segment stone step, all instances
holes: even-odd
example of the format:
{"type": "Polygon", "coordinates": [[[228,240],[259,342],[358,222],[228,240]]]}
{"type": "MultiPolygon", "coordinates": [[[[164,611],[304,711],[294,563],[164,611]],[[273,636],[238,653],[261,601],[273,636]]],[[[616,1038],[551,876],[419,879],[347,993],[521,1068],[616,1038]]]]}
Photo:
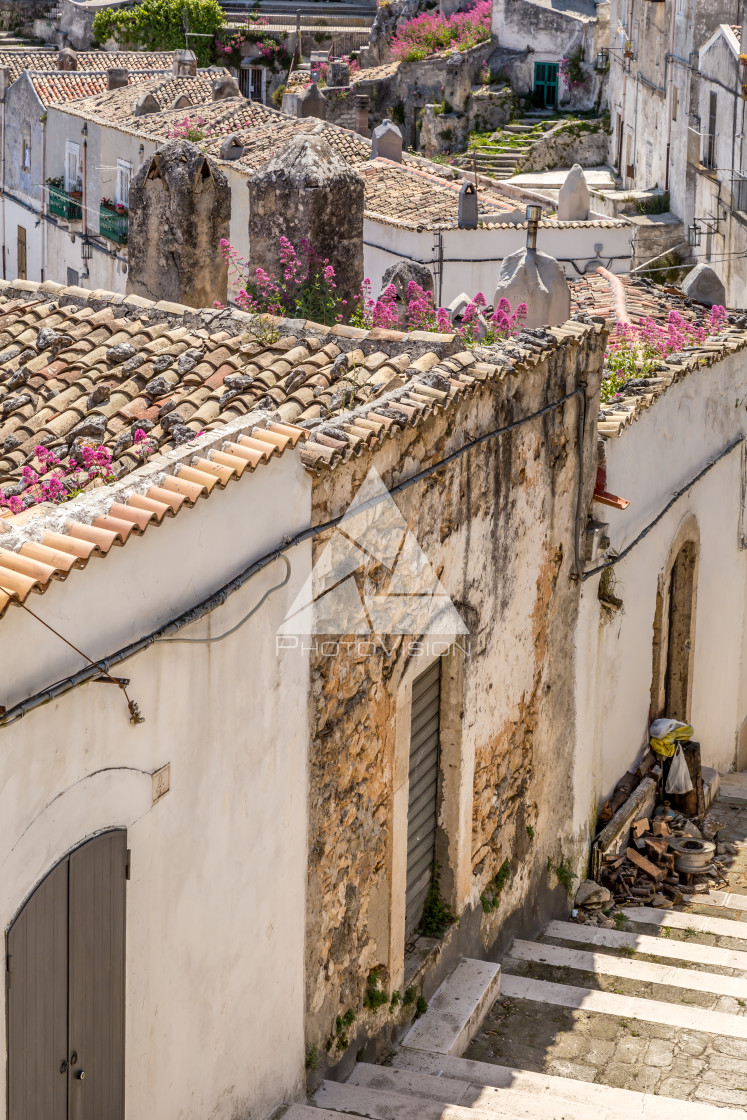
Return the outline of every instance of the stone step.
{"type": "Polygon", "coordinates": [[[406,1047],[457,1055],[463,1053],[480,1027],[485,1016],[500,992],[500,964],[468,958],[461,958],[455,969],[440,986],[430,1000],[427,1012],[412,1025],[402,1044],[406,1047]]]}
{"type": "Polygon", "coordinates": [[[522,940],[516,940],[511,947],[509,954],[513,959],[604,975],[701,992],[747,999],[747,977],[741,978],[613,956],[609,954],[589,952],[522,940]]]}
{"type": "Polygon", "coordinates": [[[326,1110],[315,1106],[299,1104],[293,1104],[283,1115],[283,1120],[344,1120],[344,1114],[337,1112],[326,1110]]]}
{"type": "Polygon", "coordinates": [[[645,906],[639,907],[622,908],[627,920],[634,923],[655,925],[664,928],[692,929],[699,933],[704,933],[747,940],[747,925],[734,918],[713,917],[689,912],[669,911],[645,906]]]}
{"type": "Polygon", "coordinates": [[[728,799],[742,799],[747,800],[747,772],[733,772],[720,775],[720,791],[723,796],[728,799]]]}
{"type": "MultiPolygon", "coordinates": [[[[372,1066],[367,1068],[376,1071],[372,1078],[361,1076],[357,1066],[358,1078],[343,1085],[326,1081],[314,1096],[320,1107],[330,1107],[349,1114],[364,1116],[372,1120],[494,1120],[498,1117],[514,1120],[613,1120],[609,1112],[600,1114],[598,1108],[580,1105],[572,1100],[558,1097],[544,1100],[533,1093],[520,1090],[474,1087],[463,1081],[447,1079],[372,1066]]],[[[614,1120],[625,1120],[620,1114],[614,1120]]]]}
{"type": "Polygon", "coordinates": [[[613,930],[567,922],[553,921],[544,929],[544,936],[622,951],[633,949],[640,954],[705,965],[743,970],[747,973],[747,952],[683,941],[613,930]]]}
{"type": "Polygon", "coordinates": [[[731,1038],[747,1039],[747,1017],[685,1005],[607,992],[508,974],[502,976],[502,996],[575,1009],[657,1024],[684,1030],[691,1030],[731,1038]]]}
{"type": "Polygon", "coordinates": [[[628,1120],[745,1120],[744,1110],[667,1098],[575,1079],[555,1076],[477,1061],[418,1051],[404,1051],[394,1056],[392,1069],[430,1074],[436,1077],[466,1081],[474,1087],[489,1087],[530,1092],[539,1096],[574,1101],[581,1105],[597,1105],[600,1117],[605,1115],[605,1109],[628,1120]]]}
{"type": "Polygon", "coordinates": [[[743,922],[747,922],[747,894],[731,893],[716,890],[712,890],[706,895],[685,895],[685,902],[692,904],[720,907],[738,912],[726,915],[726,917],[743,922]],[[746,916],[739,916],[740,912],[746,916]]]}

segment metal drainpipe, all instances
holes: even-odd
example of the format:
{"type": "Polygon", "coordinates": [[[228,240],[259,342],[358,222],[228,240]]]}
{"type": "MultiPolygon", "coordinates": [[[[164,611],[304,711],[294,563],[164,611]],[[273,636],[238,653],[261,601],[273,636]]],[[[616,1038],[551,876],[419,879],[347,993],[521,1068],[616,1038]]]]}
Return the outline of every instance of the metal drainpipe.
{"type": "Polygon", "coordinates": [[[538,229],[543,207],[535,204],[531,204],[526,207],[527,227],[527,250],[536,250],[538,229]]]}
{"type": "MultiPolygon", "coordinates": [[[[670,162],[672,119],[672,92],[674,68],[668,57],[665,61],[665,84],[667,88],[666,101],[667,123],[666,165],[665,176],[665,191],[669,191],[670,177],[670,162]]],[[[676,3],[671,0],[670,40],[669,53],[670,58],[674,55],[675,21],[676,11],[676,3]]]]}
{"type": "Polygon", "coordinates": [[[0,154],[0,192],[2,196],[2,271],[3,279],[6,280],[6,224],[5,201],[5,118],[6,89],[3,90],[1,120],[0,131],[1,135],[2,151],[0,154]]]}
{"type": "MultiPolygon", "coordinates": [[[[81,240],[85,241],[87,234],[87,142],[88,126],[86,122],[82,128],[83,142],[83,158],[82,181],[82,221],[81,240]]],[[[90,269],[88,280],[90,281],[90,269]]]]}
{"type": "Polygon", "coordinates": [[[42,218],[41,229],[41,258],[40,277],[42,284],[45,279],[45,264],[46,260],[47,224],[44,220],[44,206],[45,200],[44,193],[46,178],[45,174],[46,160],[46,125],[47,117],[45,113],[41,121],[42,125],[41,158],[41,208],[40,217],[42,218]]]}

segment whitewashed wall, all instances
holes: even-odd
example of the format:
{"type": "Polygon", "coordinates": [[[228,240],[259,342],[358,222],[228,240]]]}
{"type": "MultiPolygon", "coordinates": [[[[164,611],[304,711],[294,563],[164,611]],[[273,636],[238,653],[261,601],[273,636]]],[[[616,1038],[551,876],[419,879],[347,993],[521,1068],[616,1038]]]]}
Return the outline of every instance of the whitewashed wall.
{"type": "MultiPolygon", "coordinates": [[[[518,225],[504,229],[447,230],[443,232],[443,251],[444,259],[441,303],[446,305],[463,291],[472,296],[481,290],[491,303],[503,258],[526,245],[527,230],[518,225]]],[[[572,226],[558,223],[551,228],[541,228],[538,237],[538,248],[562,261],[569,280],[581,275],[587,262],[596,260],[618,274],[629,272],[631,227],[612,221],[607,225],[572,226]],[[595,245],[603,246],[598,258],[595,245]]],[[[374,294],[378,293],[384,271],[396,262],[397,256],[410,257],[422,262],[435,262],[434,236],[431,231],[406,230],[381,223],[367,216],[364,223],[364,273],[371,281],[374,294]]]]}
{"type": "MultiPolygon", "coordinates": [[[[747,684],[744,655],[747,555],[739,546],[741,498],[741,453],[738,448],[711,470],[614,569],[617,584],[614,592],[625,604],[612,620],[604,623],[597,596],[598,576],[584,583],[577,646],[579,740],[575,776],[577,825],[590,821],[621,775],[636,762],[646,742],[652,679],[652,644],[657,585],[679,527],[689,515],[696,519],[700,535],[691,718],[705,765],[728,771],[735,766],[737,732],[747,712],[747,684]]],[[[620,436],[607,441],[607,488],[632,503],[623,513],[595,503],[594,510],[598,519],[609,521],[612,546],[619,552],[658,514],[672,496],[745,429],[745,354],[741,351],[712,366],[691,373],[675,385],[620,436]]]]}
{"type": "MultiPolygon", "coordinates": [[[[236,635],[214,645],[157,645],[118,666],[115,674],[130,677],[129,695],[140,705],[146,723],[131,726],[122,694],[112,685],[86,684],[0,731],[0,925],[6,929],[35,885],[66,852],[100,828],[126,826],[132,863],[127,892],[126,1119],[265,1116],[280,1102],[297,1096],[303,1084],[303,956],[306,866],[307,742],[307,661],[276,657],[274,633],[309,571],[309,546],[293,551],[291,578],[236,635]],[[171,764],[171,791],[153,805],[151,771],[171,764]]],[[[214,590],[282,538],[309,524],[310,484],[295,454],[287,454],[256,472],[98,560],[32,602],[32,609],[93,658],[113,652],[214,590]]],[[[13,608],[0,623],[1,704],[10,705],[81,666],[80,658],[26,613],[13,608]]],[[[219,634],[238,621],[284,573],[276,562],[205,619],[180,632],[193,637],[219,634]]],[[[5,1008],[0,1010],[0,1078],[5,1079],[5,1008]]]]}

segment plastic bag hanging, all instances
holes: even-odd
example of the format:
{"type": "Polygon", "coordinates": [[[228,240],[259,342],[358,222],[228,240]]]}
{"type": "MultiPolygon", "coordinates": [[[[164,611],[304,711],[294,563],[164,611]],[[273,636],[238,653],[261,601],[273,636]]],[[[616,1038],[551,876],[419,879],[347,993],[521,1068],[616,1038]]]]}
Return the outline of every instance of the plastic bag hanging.
{"type": "Polygon", "coordinates": [[[685,794],[694,789],[682,747],[678,742],[665,786],[666,792],[670,794],[685,794]]]}

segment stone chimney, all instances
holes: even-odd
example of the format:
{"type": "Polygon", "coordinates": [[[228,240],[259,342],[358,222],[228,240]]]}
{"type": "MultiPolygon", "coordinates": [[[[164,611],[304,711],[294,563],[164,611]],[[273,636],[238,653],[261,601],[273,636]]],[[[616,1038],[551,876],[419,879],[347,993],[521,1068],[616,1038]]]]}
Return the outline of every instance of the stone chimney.
{"type": "Polygon", "coordinates": [[[212,84],[212,101],[214,102],[229,98],[242,96],[240,89],[235,79],[226,74],[215,79],[212,84]]]}
{"type": "Polygon", "coordinates": [[[161,112],[161,105],[153,93],[147,91],[140,94],[135,103],[133,109],[133,115],[136,117],[161,112]]]}
{"type": "Polygon", "coordinates": [[[390,119],[386,119],[373,130],[372,137],[371,159],[384,158],[397,162],[401,162],[403,144],[402,135],[398,127],[390,119]]]}
{"type": "Polygon", "coordinates": [[[280,237],[285,235],[297,249],[302,239],[307,239],[322,258],[327,258],[335,271],[338,297],[349,300],[358,294],[363,280],[363,233],[364,185],[362,177],[336,153],[322,135],[302,133],[295,136],[249,180],[249,237],[251,270],[261,267],[277,276],[282,276],[283,267],[280,258],[280,237]]]}
{"type": "Polygon", "coordinates": [[[528,310],[525,325],[529,327],[557,326],[570,319],[570,288],[563,269],[556,259],[536,249],[538,226],[542,211],[540,206],[530,204],[527,208],[528,237],[526,247],[508,256],[503,260],[494,297],[495,307],[501,298],[508,298],[514,311],[519,304],[526,303],[528,310]]]}
{"type": "Polygon", "coordinates": [[[196,77],[197,71],[197,64],[196,55],[191,50],[185,49],[176,49],[173,53],[173,77],[196,77]]]}
{"type": "Polygon", "coordinates": [[[557,214],[560,221],[588,221],[590,205],[590,196],[583,170],[579,164],[575,164],[568,173],[559,193],[557,214]]]}
{"type": "Polygon", "coordinates": [[[357,94],[355,98],[355,109],[356,117],[355,130],[360,136],[368,137],[369,109],[369,97],[365,94],[357,94]]]}
{"type": "Polygon", "coordinates": [[[325,95],[316,83],[312,83],[310,87],[297,95],[297,115],[300,117],[315,117],[324,120],[326,119],[327,104],[325,95]]]}
{"type": "Polygon", "coordinates": [[[350,68],[348,64],[339,59],[329,61],[327,77],[327,87],[347,87],[350,82],[350,68]]]}
{"type": "Polygon", "coordinates": [[[110,68],[106,70],[107,78],[107,90],[111,91],[128,86],[129,82],[129,72],[127,68],[110,68]]]}
{"type": "Polygon", "coordinates": [[[471,180],[465,180],[459,192],[458,217],[458,228],[475,229],[478,224],[478,198],[476,186],[471,180]]]}
{"type": "Polygon", "coordinates": [[[59,51],[57,58],[57,69],[61,71],[76,71],[78,68],[78,57],[76,52],[70,47],[66,47],[59,51]]]}
{"type": "Polygon", "coordinates": [[[210,307],[216,299],[225,303],[227,296],[227,267],[219,249],[220,240],[229,237],[231,206],[231,191],[225,175],[196,145],[182,139],[167,141],[136,173],[130,184],[127,292],[155,300],[167,300],[195,307],[210,307]]]}

